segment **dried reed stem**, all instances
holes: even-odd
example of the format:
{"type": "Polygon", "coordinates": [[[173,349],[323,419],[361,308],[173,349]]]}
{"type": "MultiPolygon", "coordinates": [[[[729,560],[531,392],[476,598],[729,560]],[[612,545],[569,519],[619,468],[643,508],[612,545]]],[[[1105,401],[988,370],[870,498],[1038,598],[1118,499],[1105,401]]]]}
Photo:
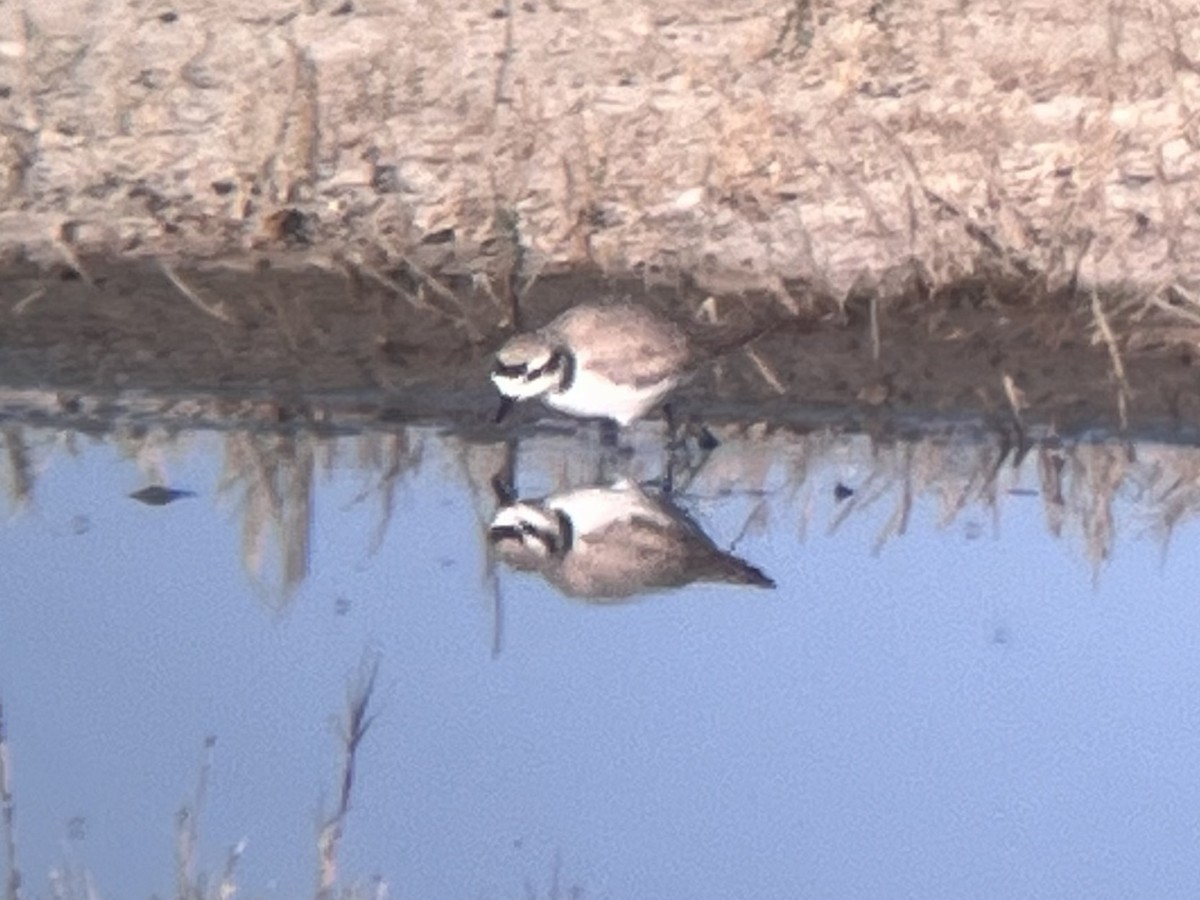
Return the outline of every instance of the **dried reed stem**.
{"type": "MultiPolygon", "coordinates": [[[[1162,299],[1159,294],[1155,293],[1147,298],[1146,302],[1150,306],[1165,312],[1174,317],[1183,319],[1193,326],[1200,325],[1200,314],[1183,306],[1173,305],[1162,299]]],[[[1191,297],[1180,290],[1180,295],[1190,302],[1194,302],[1191,297]]]]}
{"type": "Polygon", "coordinates": [[[247,840],[243,839],[231,848],[227,856],[221,879],[215,892],[215,900],[232,900],[237,891],[235,875],[236,868],[245,850],[247,840]]]}
{"type": "Polygon", "coordinates": [[[333,812],[322,824],[317,838],[318,854],[318,881],[317,900],[332,900],[337,874],[337,852],[350,806],[356,770],[357,753],[362,741],[374,719],[374,715],[368,715],[368,706],[375,687],[379,666],[378,656],[367,656],[361,666],[358,679],[348,692],[347,707],[340,737],[343,745],[342,770],[337,804],[333,812]]]}
{"type": "Polygon", "coordinates": [[[1118,410],[1120,425],[1123,430],[1128,427],[1128,400],[1130,393],[1129,385],[1122,357],[1114,334],[1100,300],[1097,290],[1093,288],[1091,292],[1091,309],[1101,336],[1108,350],[1114,373],[1118,383],[1118,410]]]}
{"type": "Polygon", "coordinates": [[[872,360],[878,363],[881,353],[881,337],[878,304],[878,296],[872,295],[869,302],[869,320],[872,354],[872,360]]]}
{"type": "Polygon", "coordinates": [[[9,473],[8,491],[11,502],[16,509],[25,509],[30,505],[36,483],[36,475],[34,463],[26,437],[26,430],[15,423],[0,428],[0,437],[3,441],[9,473]]]}
{"type": "Polygon", "coordinates": [[[203,300],[197,292],[184,282],[171,265],[163,260],[159,260],[159,264],[163,273],[180,292],[195,306],[207,315],[227,324],[235,324],[233,318],[225,311],[223,303],[210,304],[203,300]]]}
{"type": "Polygon", "coordinates": [[[493,98],[493,106],[498,107],[502,104],[511,103],[511,99],[507,94],[507,87],[509,83],[509,73],[512,61],[515,54],[512,0],[503,0],[502,6],[505,24],[504,49],[498,53],[499,63],[494,85],[493,98]]]}
{"type": "Polygon", "coordinates": [[[437,295],[456,307],[461,317],[457,323],[463,326],[470,339],[475,341],[482,340],[483,334],[476,325],[464,301],[453,291],[445,286],[431,273],[419,265],[408,256],[402,256],[401,259],[413,274],[415,275],[437,295]]]}
{"type": "Polygon", "coordinates": [[[18,316],[22,314],[31,304],[45,295],[46,291],[45,287],[38,287],[32,291],[20,300],[15,303],[11,309],[12,314],[18,316]]]}
{"type": "Polygon", "coordinates": [[[199,821],[207,794],[207,785],[212,765],[213,751],[216,741],[215,737],[210,735],[206,739],[195,791],[190,807],[186,804],[180,808],[176,820],[176,895],[179,900],[203,900],[203,889],[195,882],[196,856],[199,839],[199,821]]]}
{"type": "Polygon", "coordinates": [[[82,264],[78,256],[70,245],[60,238],[56,238],[53,242],[54,246],[63,256],[69,266],[76,271],[89,287],[95,287],[95,282],[87,270],[82,264]]]}
{"type": "Polygon", "coordinates": [[[14,802],[11,790],[11,769],[3,704],[0,700],[0,823],[2,823],[6,861],[8,872],[5,887],[5,900],[20,900],[22,880],[17,860],[14,817],[14,802]]]}
{"type": "Polygon", "coordinates": [[[1015,421],[1019,428],[1024,428],[1021,412],[1025,406],[1024,392],[1018,388],[1012,376],[1008,373],[1004,373],[1002,377],[1002,384],[1015,421]]]}
{"type": "Polygon", "coordinates": [[[421,296],[405,290],[396,280],[385,273],[364,262],[353,262],[348,260],[344,262],[346,270],[356,276],[363,276],[384,288],[389,292],[401,296],[417,309],[445,318],[446,314],[437,307],[429,303],[421,296]]]}
{"type": "Polygon", "coordinates": [[[892,515],[877,538],[872,551],[874,555],[879,555],[884,547],[893,537],[902,536],[906,533],[911,516],[914,500],[913,480],[912,476],[913,460],[912,444],[906,448],[901,490],[892,515]]]}
{"type": "Polygon", "coordinates": [[[754,349],[747,347],[745,351],[747,355],[758,371],[763,380],[779,395],[785,395],[787,390],[775,373],[754,349]]]}

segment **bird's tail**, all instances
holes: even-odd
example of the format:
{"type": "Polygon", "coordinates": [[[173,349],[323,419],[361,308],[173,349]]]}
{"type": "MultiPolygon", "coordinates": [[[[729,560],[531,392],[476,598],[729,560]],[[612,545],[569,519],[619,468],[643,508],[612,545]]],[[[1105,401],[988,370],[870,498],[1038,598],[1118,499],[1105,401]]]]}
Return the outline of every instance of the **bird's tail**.
{"type": "Polygon", "coordinates": [[[713,580],[731,584],[737,584],[772,589],[776,587],[776,582],[762,571],[744,560],[730,554],[723,554],[716,570],[712,575],[713,580]]]}

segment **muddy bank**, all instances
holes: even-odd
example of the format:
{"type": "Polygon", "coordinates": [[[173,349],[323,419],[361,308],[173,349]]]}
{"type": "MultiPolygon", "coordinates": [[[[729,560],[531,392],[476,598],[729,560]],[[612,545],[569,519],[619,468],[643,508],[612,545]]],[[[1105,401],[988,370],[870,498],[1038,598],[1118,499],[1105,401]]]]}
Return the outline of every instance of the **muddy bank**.
{"type": "Polygon", "coordinates": [[[531,274],[588,264],[610,273],[688,274],[713,291],[752,288],[794,299],[794,281],[839,298],[856,288],[890,296],[915,277],[937,289],[983,272],[1014,276],[1052,292],[1073,279],[1191,302],[1200,289],[1200,152],[1192,112],[1200,103],[1200,10],[1188,4],[1030,0],[811,3],[758,0],[737,6],[679,0],[598,4],[543,0],[427,5],[413,0],[264,0],[250,9],[235,0],[155,0],[132,7],[89,0],[14,0],[0,7],[0,249],[44,261],[92,252],[177,259],[215,258],[257,248],[384,269],[408,259],[439,273],[531,274]]]}
{"type": "MultiPolygon", "coordinates": [[[[51,396],[69,413],[80,397],[209,397],[227,404],[195,411],[212,425],[225,416],[259,416],[265,421],[424,421],[500,435],[488,422],[497,397],[487,378],[491,351],[511,333],[512,305],[481,282],[434,280],[410,269],[389,271],[386,280],[313,268],[194,268],[85,260],[79,269],[12,269],[0,279],[0,380],[5,388],[51,396]]],[[[681,321],[772,322],[775,327],[751,346],[711,365],[677,393],[680,410],[715,423],[791,425],[820,422],[871,428],[904,421],[971,419],[995,425],[1064,433],[1092,429],[1187,436],[1200,426],[1194,353],[1178,341],[1168,316],[1116,297],[1064,292],[1050,298],[997,295],[985,285],[875,304],[869,297],[841,304],[813,302],[798,316],[768,295],[715,298],[684,282],[671,288],[589,274],[539,278],[519,300],[524,323],[534,327],[581,299],[626,294],[681,321]]],[[[537,404],[526,404],[511,426],[518,429],[548,415],[537,404]]]]}

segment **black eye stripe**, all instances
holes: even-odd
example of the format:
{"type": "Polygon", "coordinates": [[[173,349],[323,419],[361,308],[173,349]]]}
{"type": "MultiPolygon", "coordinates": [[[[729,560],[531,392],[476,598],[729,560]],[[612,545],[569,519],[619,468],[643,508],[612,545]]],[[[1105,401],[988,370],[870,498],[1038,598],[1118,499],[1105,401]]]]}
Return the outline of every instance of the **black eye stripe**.
{"type": "Polygon", "coordinates": [[[521,378],[528,382],[541,377],[546,374],[560,370],[564,363],[564,354],[560,351],[555,351],[541,367],[531,368],[527,363],[505,364],[497,361],[493,368],[493,373],[503,377],[514,377],[521,378]]]}
{"type": "Polygon", "coordinates": [[[490,528],[488,534],[490,542],[494,544],[509,540],[517,540],[524,545],[526,537],[537,538],[545,545],[549,554],[555,556],[558,552],[558,541],[556,536],[550,532],[541,530],[529,522],[522,522],[516,525],[501,525],[490,528]]]}
{"type": "Polygon", "coordinates": [[[562,358],[560,353],[554,352],[550,357],[545,364],[537,368],[530,369],[526,376],[526,380],[533,380],[540,377],[545,374],[555,371],[561,367],[562,358]]]}
{"type": "Polygon", "coordinates": [[[520,529],[514,526],[504,525],[490,527],[488,535],[490,540],[494,543],[498,543],[505,540],[521,539],[522,535],[520,529]]]}
{"type": "Polygon", "coordinates": [[[523,363],[517,364],[507,365],[497,361],[493,368],[494,374],[509,377],[516,377],[523,376],[527,370],[527,365],[523,363]]]}

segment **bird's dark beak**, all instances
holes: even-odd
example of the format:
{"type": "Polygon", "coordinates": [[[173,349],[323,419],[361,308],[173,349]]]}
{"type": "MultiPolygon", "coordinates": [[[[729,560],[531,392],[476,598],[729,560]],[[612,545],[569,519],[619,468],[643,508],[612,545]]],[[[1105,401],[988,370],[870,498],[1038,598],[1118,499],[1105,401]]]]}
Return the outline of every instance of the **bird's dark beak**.
{"type": "Polygon", "coordinates": [[[494,419],[495,424],[501,423],[508,415],[515,404],[514,398],[506,395],[503,395],[498,409],[494,419]]]}

